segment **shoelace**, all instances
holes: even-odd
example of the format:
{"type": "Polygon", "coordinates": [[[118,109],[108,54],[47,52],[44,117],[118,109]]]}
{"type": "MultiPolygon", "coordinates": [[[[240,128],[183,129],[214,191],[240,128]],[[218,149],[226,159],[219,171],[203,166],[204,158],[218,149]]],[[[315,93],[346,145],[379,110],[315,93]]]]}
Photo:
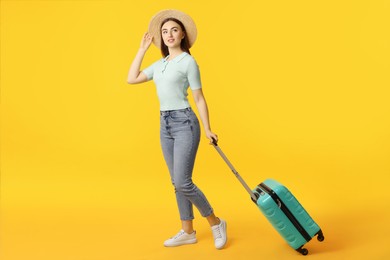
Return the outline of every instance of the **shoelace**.
{"type": "Polygon", "coordinates": [[[172,239],[176,239],[183,235],[184,233],[184,231],[180,231],[179,233],[175,235],[172,239]]]}
{"type": "Polygon", "coordinates": [[[222,238],[222,236],[220,231],[220,227],[219,226],[215,229],[213,229],[213,234],[216,240],[218,238],[222,238]]]}

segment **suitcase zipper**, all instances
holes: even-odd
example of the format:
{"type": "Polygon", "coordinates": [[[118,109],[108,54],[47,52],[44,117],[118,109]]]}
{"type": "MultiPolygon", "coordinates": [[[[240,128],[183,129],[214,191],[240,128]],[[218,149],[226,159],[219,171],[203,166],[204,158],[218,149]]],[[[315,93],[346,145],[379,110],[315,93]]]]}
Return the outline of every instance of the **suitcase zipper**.
{"type": "Polygon", "coordinates": [[[265,184],[263,183],[259,184],[259,186],[268,194],[269,194],[278,206],[292,223],[296,229],[297,229],[307,242],[311,240],[311,237],[299,222],[297,219],[287,207],[284,203],[274,191],[265,184]]]}

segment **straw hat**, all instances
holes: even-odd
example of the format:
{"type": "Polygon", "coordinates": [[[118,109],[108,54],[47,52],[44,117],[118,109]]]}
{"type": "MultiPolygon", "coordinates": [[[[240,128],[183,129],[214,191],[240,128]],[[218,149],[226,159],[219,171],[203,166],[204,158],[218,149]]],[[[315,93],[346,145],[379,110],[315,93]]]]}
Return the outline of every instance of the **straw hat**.
{"type": "Polygon", "coordinates": [[[190,16],[180,11],[171,9],[169,10],[163,10],[159,12],[154,16],[152,18],[149,24],[149,30],[148,28],[149,33],[153,36],[153,42],[159,49],[161,42],[161,24],[165,19],[170,18],[174,18],[182,22],[185,28],[186,34],[187,39],[188,37],[190,47],[192,47],[196,39],[197,35],[197,31],[196,26],[194,22],[190,16]]]}

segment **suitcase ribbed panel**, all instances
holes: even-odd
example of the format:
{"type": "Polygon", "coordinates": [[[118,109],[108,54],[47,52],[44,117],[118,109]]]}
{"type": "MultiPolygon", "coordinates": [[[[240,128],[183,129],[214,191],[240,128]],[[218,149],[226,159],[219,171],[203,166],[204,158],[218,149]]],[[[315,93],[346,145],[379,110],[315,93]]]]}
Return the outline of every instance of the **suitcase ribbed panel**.
{"type": "Polygon", "coordinates": [[[274,191],[284,203],[286,206],[293,214],[306,231],[312,237],[317,234],[320,229],[320,227],[316,224],[312,218],[303,207],[300,203],[290,191],[284,186],[278,182],[272,179],[268,179],[263,182],[274,191]]]}
{"type": "Polygon", "coordinates": [[[304,228],[308,234],[312,237],[316,235],[320,229],[320,228],[314,221],[307,212],[302,206],[299,202],[292,194],[288,189],[285,194],[285,198],[284,199],[282,198],[283,201],[286,201],[286,205],[294,215],[299,222],[304,228]]]}
{"type": "Polygon", "coordinates": [[[295,216],[289,209],[281,198],[270,188],[264,183],[262,183],[258,186],[260,187],[269,194],[274,201],[278,206],[280,209],[286,216],[292,224],[303,237],[307,242],[311,240],[312,237],[307,233],[305,229],[297,219],[295,216]]]}
{"type": "MultiPolygon", "coordinates": [[[[259,193],[258,188],[253,191],[260,196],[256,202],[259,208],[274,227],[290,246],[297,249],[304,245],[307,241],[301,234],[286,215],[282,211],[279,206],[270,195],[265,192],[261,196],[259,193]]],[[[263,182],[276,193],[290,211],[295,217],[310,236],[313,237],[320,229],[292,194],[288,191],[286,187],[271,179],[269,179],[263,182]]]]}

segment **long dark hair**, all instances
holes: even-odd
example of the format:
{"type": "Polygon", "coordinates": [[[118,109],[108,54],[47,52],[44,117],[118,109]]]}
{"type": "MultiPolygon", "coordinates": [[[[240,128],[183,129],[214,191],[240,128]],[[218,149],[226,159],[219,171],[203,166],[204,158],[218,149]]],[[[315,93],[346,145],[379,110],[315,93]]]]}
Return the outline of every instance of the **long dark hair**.
{"type": "Polygon", "coordinates": [[[191,54],[189,48],[190,50],[190,46],[186,31],[184,26],[182,22],[175,18],[171,18],[173,17],[169,18],[166,18],[161,24],[160,29],[161,41],[161,45],[160,47],[162,55],[164,58],[168,56],[169,55],[169,51],[163,40],[161,30],[163,26],[166,22],[171,21],[176,22],[181,28],[185,35],[181,42],[181,50],[188,53],[189,54],[191,54]]]}

